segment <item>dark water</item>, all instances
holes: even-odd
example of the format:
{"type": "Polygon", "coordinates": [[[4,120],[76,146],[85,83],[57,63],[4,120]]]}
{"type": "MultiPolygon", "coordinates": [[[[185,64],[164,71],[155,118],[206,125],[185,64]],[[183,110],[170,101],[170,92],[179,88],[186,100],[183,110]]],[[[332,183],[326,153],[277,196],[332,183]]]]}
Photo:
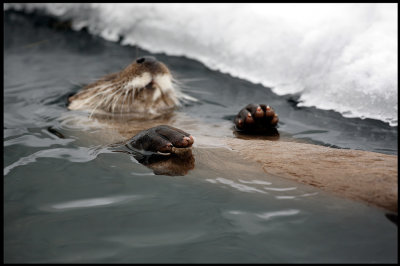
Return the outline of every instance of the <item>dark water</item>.
{"type": "MultiPolygon", "coordinates": [[[[145,51],[109,42],[82,32],[71,32],[66,25],[44,17],[28,16],[7,11],[4,20],[4,248],[5,262],[262,262],[397,262],[397,226],[384,217],[385,211],[336,197],[313,188],[270,176],[265,182],[265,174],[255,170],[239,172],[225,171],[208,163],[213,154],[240,164],[242,160],[224,148],[208,148],[198,147],[194,149],[195,168],[184,176],[154,175],[153,171],[126,154],[112,152],[106,147],[85,142],[79,133],[84,130],[84,124],[74,128],[68,127],[60,117],[68,113],[65,104],[66,96],[78,89],[80,84],[87,83],[107,73],[114,72],[126,66],[138,55],[149,54],[145,51]],[[47,131],[50,126],[69,133],[63,140],[47,131]]],[[[295,107],[293,97],[278,97],[267,88],[210,70],[199,63],[185,58],[155,54],[157,58],[167,64],[181,80],[187,84],[185,92],[199,99],[198,103],[184,106],[181,111],[205,122],[225,127],[220,133],[228,132],[231,124],[227,119],[249,102],[268,103],[276,109],[282,122],[279,129],[282,138],[301,138],[323,145],[397,154],[397,127],[393,128],[379,121],[343,118],[335,112],[295,107]]],[[[216,165],[223,165],[225,160],[215,157],[216,165]]]]}

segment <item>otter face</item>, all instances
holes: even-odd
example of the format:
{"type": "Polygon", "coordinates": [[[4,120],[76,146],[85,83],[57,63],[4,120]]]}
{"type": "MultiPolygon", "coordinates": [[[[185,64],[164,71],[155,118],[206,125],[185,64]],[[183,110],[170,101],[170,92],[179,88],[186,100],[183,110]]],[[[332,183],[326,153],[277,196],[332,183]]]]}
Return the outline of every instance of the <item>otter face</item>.
{"type": "Polygon", "coordinates": [[[69,98],[69,104],[68,108],[71,110],[87,110],[94,114],[135,114],[140,116],[155,117],[163,114],[174,109],[179,103],[177,95],[176,87],[173,83],[173,79],[169,70],[164,64],[158,61],[153,57],[140,57],[120,72],[106,76],[95,82],[84,87],[80,92],[69,98]]]}

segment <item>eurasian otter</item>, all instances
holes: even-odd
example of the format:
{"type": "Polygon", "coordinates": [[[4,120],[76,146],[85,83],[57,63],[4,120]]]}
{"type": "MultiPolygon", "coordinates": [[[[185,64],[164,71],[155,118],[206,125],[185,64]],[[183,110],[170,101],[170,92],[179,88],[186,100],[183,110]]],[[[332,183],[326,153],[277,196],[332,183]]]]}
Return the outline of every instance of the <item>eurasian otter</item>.
{"type": "MultiPolygon", "coordinates": [[[[178,107],[182,98],[193,99],[182,93],[174,80],[168,67],[163,63],[150,56],[146,56],[137,59],[120,72],[107,75],[88,85],[68,99],[69,103],[68,108],[72,110],[84,110],[90,112],[90,116],[115,116],[145,120],[153,119],[168,115],[178,107]]],[[[176,153],[177,149],[191,147],[194,141],[191,135],[179,129],[165,125],[160,125],[143,131],[136,135],[130,140],[129,145],[134,148],[148,151],[166,153],[176,153]]],[[[271,107],[264,105],[249,104],[240,111],[234,121],[238,131],[257,131],[274,128],[277,126],[279,120],[277,115],[271,107]]]]}
{"type": "MultiPolygon", "coordinates": [[[[91,116],[122,116],[130,119],[135,118],[140,120],[152,119],[169,114],[180,104],[180,98],[189,97],[181,93],[174,81],[168,67],[151,56],[146,56],[137,59],[120,72],[107,75],[101,78],[97,81],[86,86],[76,94],[68,98],[69,103],[68,108],[71,110],[82,110],[89,111],[91,116]]],[[[171,153],[177,148],[189,148],[193,143],[193,136],[176,128],[164,125],[145,131],[144,131],[132,138],[130,142],[131,147],[148,151],[156,152],[171,153]]]]}
{"type": "MultiPolygon", "coordinates": [[[[330,148],[317,145],[296,142],[296,140],[282,141],[274,141],[263,139],[226,138],[230,129],[226,128],[222,138],[211,133],[216,128],[174,111],[182,99],[189,99],[177,87],[167,67],[152,57],[142,57],[120,72],[106,76],[95,82],[88,85],[75,95],[69,98],[69,110],[84,110],[103,121],[99,136],[106,136],[106,127],[111,128],[109,136],[114,137],[117,130],[124,139],[125,152],[133,154],[138,161],[151,168],[156,173],[176,175],[185,175],[189,170],[194,168],[194,159],[190,149],[195,141],[201,145],[217,144],[237,151],[243,163],[231,163],[228,157],[224,157],[214,149],[206,150],[197,149],[193,152],[206,152],[206,154],[197,154],[200,164],[206,162],[206,168],[212,164],[225,170],[239,168],[238,172],[243,173],[250,171],[245,160],[256,161],[262,166],[262,170],[268,174],[291,179],[327,190],[352,199],[361,200],[389,210],[397,212],[397,156],[363,151],[330,148]],[[196,132],[197,139],[179,128],[196,132]],[[185,151],[178,156],[180,149],[185,151]],[[170,152],[169,156],[162,155],[170,152]],[[143,150],[152,151],[147,153],[143,150]]],[[[235,132],[276,132],[279,119],[272,107],[261,104],[250,104],[241,109],[233,121],[236,128],[235,132]]],[[[91,131],[89,139],[94,139],[91,131]]]]}

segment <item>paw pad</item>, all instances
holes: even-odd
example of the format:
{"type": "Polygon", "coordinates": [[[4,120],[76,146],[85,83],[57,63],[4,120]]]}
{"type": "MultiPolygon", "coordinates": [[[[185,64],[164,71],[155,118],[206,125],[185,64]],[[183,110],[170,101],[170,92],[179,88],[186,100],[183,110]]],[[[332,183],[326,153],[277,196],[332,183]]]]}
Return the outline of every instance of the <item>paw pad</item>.
{"type": "Polygon", "coordinates": [[[273,108],[268,105],[260,104],[250,104],[240,110],[234,120],[237,129],[243,131],[261,131],[271,129],[276,127],[279,121],[278,115],[275,112],[273,108]]]}

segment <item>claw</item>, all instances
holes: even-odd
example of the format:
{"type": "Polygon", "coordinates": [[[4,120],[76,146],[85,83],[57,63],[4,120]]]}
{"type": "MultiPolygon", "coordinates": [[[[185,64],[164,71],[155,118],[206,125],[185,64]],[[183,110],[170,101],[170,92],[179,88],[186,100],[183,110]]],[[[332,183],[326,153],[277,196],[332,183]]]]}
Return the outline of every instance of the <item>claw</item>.
{"type": "Polygon", "coordinates": [[[183,139],[182,144],[186,146],[187,145],[189,144],[190,138],[189,138],[185,136],[183,139]]]}
{"type": "Polygon", "coordinates": [[[172,143],[169,143],[164,146],[165,147],[160,148],[160,150],[158,151],[166,153],[171,152],[173,147],[172,143]]]}
{"type": "Polygon", "coordinates": [[[243,120],[242,119],[238,119],[237,124],[238,127],[241,128],[242,128],[243,124],[243,120]]]}
{"type": "Polygon", "coordinates": [[[192,145],[194,141],[192,136],[188,137],[185,136],[183,139],[183,144],[184,146],[188,146],[188,147],[192,145]]]}
{"type": "Polygon", "coordinates": [[[271,107],[267,106],[266,109],[266,111],[265,116],[271,118],[275,117],[274,116],[274,112],[271,107]]]}
{"type": "Polygon", "coordinates": [[[189,145],[192,145],[194,143],[194,139],[193,136],[190,135],[189,138],[189,145]]]}
{"type": "Polygon", "coordinates": [[[245,121],[247,124],[251,124],[254,123],[254,120],[251,114],[252,113],[248,113],[246,118],[245,121]]]}
{"type": "Polygon", "coordinates": [[[254,116],[258,118],[262,118],[264,116],[264,112],[260,106],[258,106],[254,114],[254,116]]]}
{"type": "Polygon", "coordinates": [[[278,116],[277,115],[276,113],[270,123],[272,126],[273,126],[277,125],[277,124],[279,120],[278,116]]]}

